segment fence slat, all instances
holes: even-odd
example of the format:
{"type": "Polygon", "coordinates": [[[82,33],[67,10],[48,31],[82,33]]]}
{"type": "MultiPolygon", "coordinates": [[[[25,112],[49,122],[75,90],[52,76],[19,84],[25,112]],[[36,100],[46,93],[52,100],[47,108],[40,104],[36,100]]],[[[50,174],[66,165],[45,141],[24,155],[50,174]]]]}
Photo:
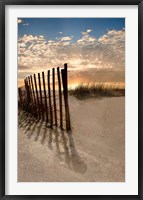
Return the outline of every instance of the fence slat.
{"type": "Polygon", "coordinates": [[[26,108],[28,110],[30,110],[30,102],[31,104],[30,96],[28,83],[27,78],[26,78],[24,82],[25,82],[26,96],[27,100],[26,105],[27,103],[26,108]]]}
{"type": "Polygon", "coordinates": [[[67,64],[64,64],[64,69],[60,70],[59,66],[58,68],[57,66],[57,73],[53,67],[50,75],[50,70],[48,70],[46,76],[43,71],[41,76],[40,78],[40,73],[38,73],[36,78],[36,74],[29,76],[24,80],[25,86],[25,92],[20,92],[23,90],[18,89],[19,95],[19,101],[20,105],[21,105],[23,101],[23,109],[33,113],[38,119],[44,119],[49,123],[51,128],[55,125],[57,126],[57,125],[61,127],[61,129],[65,128],[65,124],[66,126],[66,131],[71,130],[70,117],[69,111],[68,96],[68,87],[67,68],[67,64]],[[58,87],[58,95],[57,92],[57,85],[58,87]],[[46,91],[47,86],[48,87],[48,91],[46,91]],[[64,103],[63,105],[63,101],[64,99],[64,103]],[[46,78],[44,77],[47,76],[46,78]]]}
{"type": "Polygon", "coordinates": [[[53,125],[53,121],[52,108],[51,99],[51,95],[50,82],[50,70],[48,70],[48,89],[49,99],[49,103],[50,117],[50,124],[51,128],[53,125]]]}
{"type": "Polygon", "coordinates": [[[64,94],[65,108],[66,122],[66,127],[67,131],[70,130],[71,130],[70,117],[69,112],[68,97],[68,91],[67,84],[68,86],[67,77],[67,64],[64,64],[64,69],[61,70],[62,75],[63,89],[64,94]]]}
{"type": "Polygon", "coordinates": [[[48,123],[48,112],[47,101],[46,88],[45,83],[45,79],[44,72],[42,72],[43,83],[44,91],[45,107],[46,116],[46,120],[48,123]]]}
{"type": "Polygon", "coordinates": [[[40,96],[41,107],[42,119],[44,119],[44,113],[43,106],[42,95],[41,84],[40,73],[38,73],[38,80],[39,84],[40,96]]]}
{"type": "Polygon", "coordinates": [[[57,113],[56,102],[55,89],[55,70],[53,67],[52,71],[53,79],[53,100],[54,110],[55,122],[56,127],[57,125],[57,113]]]}
{"type": "Polygon", "coordinates": [[[58,82],[59,96],[59,103],[60,117],[60,126],[63,130],[63,118],[62,105],[62,96],[61,89],[61,85],[60,72],[59,67],[57,67],[57,70],[58,82]]]}
{"type": "Polygon", "coordinates": [[[33,102],[32,90],[30,81],[30,77],[28,75],[27,81],[28,79],[29,91],[30,97],[32,104],[33,102]]]}
{"type": "Polygon", "coordinates": [[[38,111],[37,107],[35,94],[34,89],[33,81],[32,74],[30,77],[32,89],[33,96],[34,102],[34,108],[36,112],[36,117],[38,117],[38,111]]]}
{"type": "Polygon", "coordinates": [[[32,102],[34,102],[32,93],[32,89],[29,75],[28,77],[28,82],[29,88],[29,92],[31,103],[30,104],[30,108],[33,114],[35,114],[34,103],[32,102]]]}
{"type": "Polygon", "coordinates": [[[37,88],[36,75],[34,73],[34,80],[36,92],[37,101],[38,107],[38,117],[41,118],[40,112],[39,101],[38,91],[37,88]]]}
{"type": "Polygon", "coordinates": [[[22,96],[22,92],[21,88],[18,88],[19,100],[20,105],[23,109],[23,103],[22,96]]]}

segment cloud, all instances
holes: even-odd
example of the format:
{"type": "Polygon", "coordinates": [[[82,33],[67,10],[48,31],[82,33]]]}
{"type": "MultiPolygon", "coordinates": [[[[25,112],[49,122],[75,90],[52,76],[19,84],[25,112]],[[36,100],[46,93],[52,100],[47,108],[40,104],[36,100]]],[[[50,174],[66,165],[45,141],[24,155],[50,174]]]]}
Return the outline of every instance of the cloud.
{"type": "Polygon", "coordinates": [[[59,34],[63,34],[63,32],[59,32],[59,34]]]}
{"type": "Polygon", "coordinates": [[[18,24],[22,23],[23,21],[23,20],[19,18],[18,20],[18,24]]]}
{"type": "Polygon", "coordinates": [[[87,29],[85,32],[81,32],[82,35],[89,35],[87,34],[93,31],[91,29],[87,29]]]}
{"type": "Polygon", "coordinates": [[[77,41],[73,41],[71,36],[61,37],[54,40],[48,40],[42,35],[38,36],[30,35],[25,35],[19,38],[18,43],[18,62],[19,70],[23,71],[26,70],[38,70],[36,71],[46,70],[54,66],[63,66],[63,63],[68,63],[71,70],[75,70],[79,69],[80,71],[84,71],[87,69],[105,70],[105,69],[113,71],[117,70],[118,71],[124,72],[125,62],[125,29],[119,30],[111,30],[109,31],[98,39],[94,35],[94,37],[88,34],[92,31],[88,28],[77,41]]]}
{"type": "Polygon", "coordinates": [[[95,42],[96,40],[96,38],[89,35],[89,34],[92,30],[91,29],[87,29],[85,32],[81,32],[82,36],[83,37],[78,40],[77,41],[78,44],[83,45],[87,45],[95,42]]]}
{"type": "Polygon", "coordinates": [[[70,72],[70,76],[71,78],[69,80],[69,84],[76,83],[80,84],[85,83],[113,83],[117,82],[120,83],[124,83],[125,79],[125,73],[122,71],[117,70],[101,69],[88,69],[88,71],[86,70],[78,71],[78,70],[73,72],[73,71],[70,72]]]}
{"type": "Polygon", "coordinates": [[[77,41],[78,44],[82,45],[86,45],[92,43],[96,41],[96,38],[94,37],[89,36],[88,34],[84,34],[82,38],[78,40],[77,41]]]}
{"type": "Polygon", "coordinates": [[[72,40],[72,37],[67,37],[69,36],[60,38],[61,41],[68,41],[72,40]]]}
{"type": "Polygon", "coordinates": [[[89,33],[93,30],[89,29],[88,28],[87,33],[89,33]]]}
{"type": "Polygon", "coordinates": [[[18,20],[18,24],[22,24],[24,26],[29,26],[29,23],[24,23],[24,21],[23,20],[19,18],[18,20]]]}
{"type": "Polygon", "coordinates": [[[23,26],[28,26],[29,24],[30,23],[27,23],[23,24],[23,26]]]}

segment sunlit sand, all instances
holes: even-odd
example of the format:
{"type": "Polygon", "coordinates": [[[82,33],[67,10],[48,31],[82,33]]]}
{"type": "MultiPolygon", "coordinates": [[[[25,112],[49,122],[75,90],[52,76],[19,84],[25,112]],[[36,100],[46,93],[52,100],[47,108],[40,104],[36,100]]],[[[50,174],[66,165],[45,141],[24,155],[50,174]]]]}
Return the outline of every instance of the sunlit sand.
{"type": "Polygon", "coordinates": [[[70,118],[71,116],[72,131],[68,133],[65,131],[61,131],[59,128],[49,129],[43,121],[36,121],[31,115],[24,112],[25,111],[20,111],[19,116],[18,141],[18,181],[21,182],[121,182],[125,181],[125,97],[99,98],[94,98],[83,100],[79,100],[72,96],[69,96],[70,118]]]}

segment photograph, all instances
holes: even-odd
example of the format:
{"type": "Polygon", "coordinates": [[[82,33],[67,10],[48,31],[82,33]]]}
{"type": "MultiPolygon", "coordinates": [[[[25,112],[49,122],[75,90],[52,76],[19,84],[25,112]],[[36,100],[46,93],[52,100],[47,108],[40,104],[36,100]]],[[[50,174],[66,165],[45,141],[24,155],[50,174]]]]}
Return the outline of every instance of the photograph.
{"type": "Polygon", "coordinates": [[[98,17],[93,18],[61,17],[36,18],[19,16],[17,19],[17,78],[17,93],[18,107],[17,111],[18,121],[17,141],[18,171],[17,182],[126,182],[125,159],[125,87],[126,67],[125,63],[126,23],[126,18],[122,17],[98,17]]]}

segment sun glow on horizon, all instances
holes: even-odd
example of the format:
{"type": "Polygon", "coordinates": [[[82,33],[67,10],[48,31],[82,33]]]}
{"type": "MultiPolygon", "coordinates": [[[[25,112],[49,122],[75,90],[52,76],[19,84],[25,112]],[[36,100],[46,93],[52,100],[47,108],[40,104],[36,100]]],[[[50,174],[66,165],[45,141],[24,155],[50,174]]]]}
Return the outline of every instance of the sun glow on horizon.
{"type": "Polygon", "coordinates": [[[44,71],[47,80],[47,70],[51,70],[54,66],[56,72],[56,67],[63,67],[64,62],[68,64],[68,86],[74,88],[81,84],[98,83],[121,82],[125,83],[125,18],[90,18],[86,19],[80,18],[40,18],[19,18],[18,21],[18,85],[19,87],[24,85],[24,79],[30,75],[37,74],[44,71]]]}

